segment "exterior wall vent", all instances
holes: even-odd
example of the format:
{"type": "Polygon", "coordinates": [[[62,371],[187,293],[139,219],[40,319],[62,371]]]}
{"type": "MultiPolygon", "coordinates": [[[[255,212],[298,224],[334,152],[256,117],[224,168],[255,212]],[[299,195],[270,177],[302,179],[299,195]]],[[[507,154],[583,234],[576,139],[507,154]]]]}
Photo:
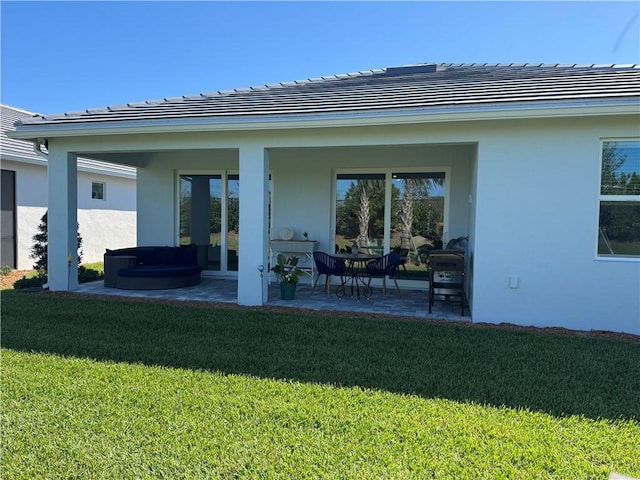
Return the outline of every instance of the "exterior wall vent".
{"type": "Polygon", "coordinates": [[[420,64],[416,65],[411,65],[394,67],[390,67],[386,68],[385,73],[386,76],[394,76],[415,74],[422,73],[432,73],[437,72],[438,68],[437,64],[420,64]]]}

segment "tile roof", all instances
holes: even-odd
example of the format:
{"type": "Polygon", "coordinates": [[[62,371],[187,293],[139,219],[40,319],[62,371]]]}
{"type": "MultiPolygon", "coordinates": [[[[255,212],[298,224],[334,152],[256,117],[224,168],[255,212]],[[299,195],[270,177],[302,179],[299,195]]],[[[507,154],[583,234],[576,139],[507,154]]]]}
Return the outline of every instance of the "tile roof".
{"type": "MultiPolygon", "coordinates": [[[[18,121],[33,119],[37,114],[13,107],[5,105],[0,105],[0,124],[1,128],[0,137],[0,157],[4,160],[32,163],[45,165],[47,161],[46,151],[41,155],[35,152],[33,142],[11,138],[6,133],[14,129],[14,123],[18,121]]],[[[78,169],[82,171],[88,171],[101,174],[132,178],[136,177],[136,169],[130,166],[120,165],[79,157],[78,160],[78,169]]]]}
{"type": "Polygon", "coordinates": [[[22,125],[70,124],[104,122],[120,122],[189,119],[247,119],[327,114],[361,114],[381,112],[418,111],[427,113],[438,109],[523,104],[628,100],[637,101],[640,97],[640,65],[457,64],[446,63],[442,64],[421,64],[395,67],[268,85],[111,106],[55,115],[48,115],[22,120],[22,125]]]}
{"type": "Polygon", "coordinates": [[[37,154],[34,150],[33,143],[28,141],[13,139],[7,136],[7,132],[13,130],[15,122],[25,120],[32,118],[35,114],[17,108],[1,105],[0,114],[0,155],[3,159],[10,160],[30,160],[36,162],[43,162],[45,158],[37,154]]]}

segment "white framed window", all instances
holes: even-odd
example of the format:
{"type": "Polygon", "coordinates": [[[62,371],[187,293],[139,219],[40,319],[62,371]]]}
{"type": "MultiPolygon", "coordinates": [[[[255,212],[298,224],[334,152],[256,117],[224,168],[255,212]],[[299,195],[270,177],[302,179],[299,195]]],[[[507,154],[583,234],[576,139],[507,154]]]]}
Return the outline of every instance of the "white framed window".
{"type": "Polygon", "coordinates": [[[430,248],[440,248],[447,242],[450,181],[450,168],[443,167],[430,169],[410,168],[388,169],[342,169],[335,171],[333,191],[334,196],[333,213],[334,245],[335,252],[352,251],[354,246],[364,253],[382,255],[390,251],[406,249],[408,261],[404,273],[405,280],[426,280],[427,274],[425,264],[430,248]]]}
{"type": "Polygon", "coordinates": [[[615,257],[640,258],[640,139],[622,139],[620,140],[603,140],[602,145],[601,170],[597,253],[599,257],[615,257]]]}
{"type": "Polygon", "coordinates": [[[92,199],[103,200],[107,199],[106,198],[106,183],[102,182],[92,182],[92,189],[91,193],[92,199]]]}

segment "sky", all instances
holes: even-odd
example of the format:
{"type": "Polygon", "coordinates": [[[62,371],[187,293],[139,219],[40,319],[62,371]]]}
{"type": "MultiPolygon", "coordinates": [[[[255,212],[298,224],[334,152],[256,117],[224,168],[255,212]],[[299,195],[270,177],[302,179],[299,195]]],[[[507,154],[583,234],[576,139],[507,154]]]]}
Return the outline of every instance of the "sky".
{"type": "Polygon", "coordinates": [[[1,103],[30,111],[48,114],[283,82],[425,62],[462,63],[640,64],[640,1],[559,1],[438,2],[424,1],[245,2],[95,1],[48,2],[1,0],[0,5],[1,103]]]}

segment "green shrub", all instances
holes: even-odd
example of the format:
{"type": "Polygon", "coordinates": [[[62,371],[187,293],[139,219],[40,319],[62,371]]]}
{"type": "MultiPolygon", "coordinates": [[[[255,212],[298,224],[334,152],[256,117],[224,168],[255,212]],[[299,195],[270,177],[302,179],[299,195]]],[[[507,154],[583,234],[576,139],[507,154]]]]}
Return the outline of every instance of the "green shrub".
{"type": "MultiPolygon", "coordinates": [[[[41,287],[47,283],[47,274],[37,273],[35,276],[27,277],[26,276],[21,279],[14,282],[13,287],[15,289],[23,289],[41,287]]],[[[91,266],[87,267],[82,265],[78,267],[78,282],[81,283],[96,281],[104,278],[104,274],[102,269],[91,266]]]]}
{"type": "Polygon", "coordinates": [[[104,278],[104,273],[94,269],[83,266],[79,266],[78,271],[78,279],[79,283],[83,283],[88,282],[99,280],[104,278]]]}
{"type": "Polygon", "coordinates": [[[22,289],[42,287],[47,281],[47,275],[38,275],[33,277],[28,277],[24,276],[23,278],[16,281],[13,285],[13,289],[22,289]]]}
{"type": "MultiPolygon", "coordinates": [[[[38,232],[32,238],[34,243],[31,250],[30,258],[32,258],[36,261],[33,267],[36,270],[42,275],[46,274],[48,263],[48,210],[41,218],[41,222],[38,227],[38,232]]],[[[83,252],[82,249],[82,238],[78,230],[77,237],[77,253],[78,263],[81,262],[83,252]]]]}

